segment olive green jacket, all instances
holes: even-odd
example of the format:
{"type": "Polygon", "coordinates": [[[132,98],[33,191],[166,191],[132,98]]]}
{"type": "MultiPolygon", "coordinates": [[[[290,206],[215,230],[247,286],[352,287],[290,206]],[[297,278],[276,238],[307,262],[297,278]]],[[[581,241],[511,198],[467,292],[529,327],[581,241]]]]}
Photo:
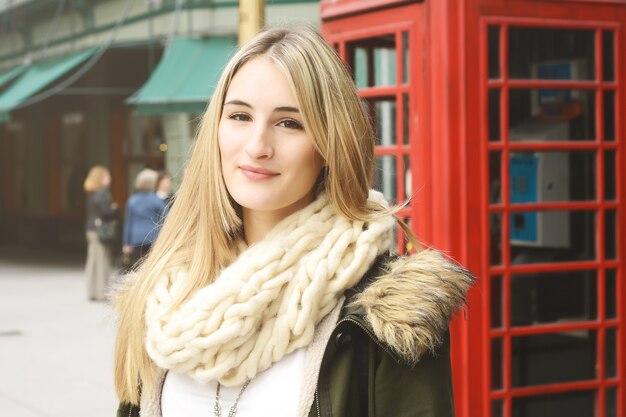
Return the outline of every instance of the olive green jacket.
{"type": "MultiPolygon", "coordinates": [[[[325,348],[309,417],[453,417],[454,409],[449,350],[448,326],[451,315],[464,305],[466,292],[475,280],[468,271],[449,261],[436,251],[426,250],[414,255],[393,258],[386,256],[380,258],[357,285],[346,292],[346,299],[338,321],[325,348]]],[[[139,407],[121,403],[116,417],[139,417],[139,407]]]]}

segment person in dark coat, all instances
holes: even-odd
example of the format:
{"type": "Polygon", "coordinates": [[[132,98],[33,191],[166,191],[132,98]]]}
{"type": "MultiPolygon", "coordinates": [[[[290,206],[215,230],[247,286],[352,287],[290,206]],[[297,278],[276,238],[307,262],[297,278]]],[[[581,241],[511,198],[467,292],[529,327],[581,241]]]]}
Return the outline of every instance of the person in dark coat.
{"type": "Polygon", "coordinates": [[[158,176],[157,172],[151,169],[144,169],[138,173],[135,182],[135,193],[127,200],[123,233],[123,253],[129,257],[131,266],[136,264],[149,250],[159,232],[161,222],[165,211],[166,205],[165,201],[157,196],[154,190],[156,186],[158,176]]]}
{"type": "Polygon", "coordinates": [[[118,207],[112,200],[109,190],[111,179],[109,170],[102,166],[93,166],[89,172],[84,184],[84,189],[87,194],[85,227],[86,231],[87,249],[86,269],[88,298],[92,301],[101,301],[105,299],[105,292],[109,277],[111,273],[112,265],[109,243],[100,239],[96,231],[97,227],[104,222],[115,220],[118,216],[118,207]]]}

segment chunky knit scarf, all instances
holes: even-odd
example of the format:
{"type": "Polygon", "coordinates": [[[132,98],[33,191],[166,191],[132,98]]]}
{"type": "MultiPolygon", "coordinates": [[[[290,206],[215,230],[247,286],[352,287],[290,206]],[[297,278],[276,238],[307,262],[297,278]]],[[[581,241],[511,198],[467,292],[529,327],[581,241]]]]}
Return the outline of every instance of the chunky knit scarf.
{"type": "MultiPolygon", "coordinates": [[[[147,333],[146,348],[149,355],[158,367],[188,374],[200,383],[216,380],[227,386],[240,385],[296,349],[308,345],[313,338],[315,327],[337,304],[345,290],[356,284],[372,264],[376,257],[389,250],[394,219],[391,215],[367,222],[349,220],[336,212],[324,194],[308,206],[284,219],[261,241],[243,251],[234,262],[220,273],[214,282],[195,293],[181,305],[172,310],[172,303],[186,277],[185,270],[164,275],[156,285],[148,299],[146,311],[147,333]]],[[[371,191],[368,199],[386,207],[387,203],[379,192],[371,191]]]]}

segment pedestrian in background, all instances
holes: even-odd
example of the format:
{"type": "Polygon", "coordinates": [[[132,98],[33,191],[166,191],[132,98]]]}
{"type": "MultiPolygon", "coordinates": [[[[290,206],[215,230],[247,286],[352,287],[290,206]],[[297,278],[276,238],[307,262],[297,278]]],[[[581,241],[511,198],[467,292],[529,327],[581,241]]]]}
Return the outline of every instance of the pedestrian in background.
{"type": "Polygon", "coordinates": [[[116,389],[121,402],[117,416],[166,417],[227,416],[246,417],[369,416],[450,417],[454,415],[449,348],[448,324],[451,314],[461,307],[473,277],[434,249],[407,256],[390,253],[395,227],[400,227],[415,246],[419,243],[397,214],[401,207],[391,207],[379,191],[373,190],[375,138],[368,115],[350,75],[334,49],[313,29],[266,30],[240,49],[226,66],[202,120],[196,144],[180,188],[155,245],[140,267],[121,286],[115,303],[119,316],[116,349],[116,389]]]}
{"type": "Polygon", "coordinates": [[[144,169],[137,174],[134,185],[135,191],[132,196],[128,199],[126,206],[123,234],[123,253],[129,257],[130,265],[134,265],[147,253],[158,234],[165,210],[166,204],[164,200],[158,197],[155,191],[158,177],[158,173],[151,169],[144,169]]]}
{"type": "MultiPolygon", "coordinates": [[[[109,190],[111,179],[110,171],[105,167],[97,165],[91,168],[84,183],[84,189],[87,194],[86,201],[86,221],[85,226],[86,230],[87,250],[86,270],[88,299],[92,301],[101,301],[105,299],[105,292],[112,269],[112,263],[109,245],[114,236],[110,234],[104,242],[97,229],[116,219],[119,215],[117,204],[113,202],[109,190]]],[[[114,231],[115,225],[112,225],[114,231]]]]}
{"type": "Polygon", "coordinates": [[[158,175],[156,189],[156,193],[158,197],[165,201],[167,207],[171,204],[172,194],[172,176],[166,171],[162,170],[158,171],[158,175]]]}

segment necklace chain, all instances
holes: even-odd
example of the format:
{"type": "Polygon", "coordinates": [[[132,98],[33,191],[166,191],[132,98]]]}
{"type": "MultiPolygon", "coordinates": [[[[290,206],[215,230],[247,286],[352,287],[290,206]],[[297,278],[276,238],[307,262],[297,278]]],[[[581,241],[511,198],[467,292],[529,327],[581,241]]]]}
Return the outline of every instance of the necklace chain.
{"type": "MultiPolygon", "coordinates": [[[[240,399],[243,393],[249,384],[251,380],[246,380],[239,393],[234,403],[230,408],[228,413],[228,417],[235,417],[237,411],[237,407],[240,399]]],[[[214,417],[221,417],[221,408],[219,404],[219,397],[221,385],[218,381],[217,384],[214,409],[214,417]]]]}

